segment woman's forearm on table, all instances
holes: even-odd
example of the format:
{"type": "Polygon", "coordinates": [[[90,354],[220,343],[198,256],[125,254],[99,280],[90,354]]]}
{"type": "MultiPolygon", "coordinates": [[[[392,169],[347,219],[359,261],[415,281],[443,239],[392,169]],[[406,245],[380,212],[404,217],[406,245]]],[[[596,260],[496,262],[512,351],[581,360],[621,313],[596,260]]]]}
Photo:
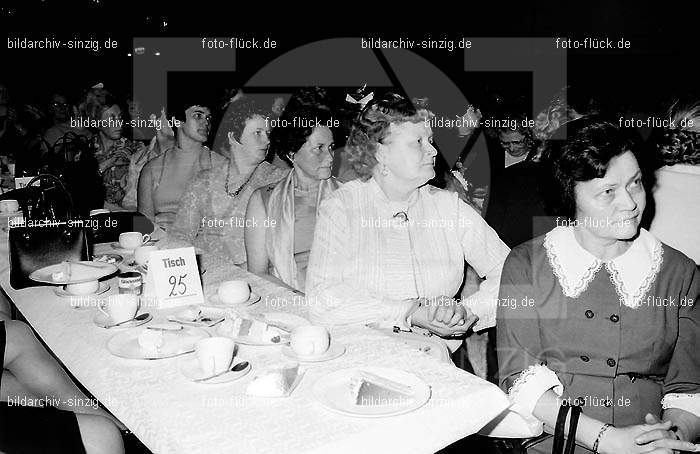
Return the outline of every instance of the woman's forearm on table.
{"type": "MultiPolygon", "coordinates": [[[[532,415],[544,423],[551,434],[556,424],[557,417],[562,401],[551,389],[544,393],[537,402],[532,415]]],[[[578,444],[589,449],[593,446],[604,423],[588,416],[581,414],[579,419],[575,437],[578,444]]],[[[568,419],[565,426],[564,434],[567,434],[569,429],[568,419]]]]}
{"type": "Polygon", "coordinates": [[[307,283],[307,297],[309,301],[312,318],[323,324],[334,325],[364,324],[375,323],[384,326],[390,326],[395,324],[404,325],[408,317],[412,312],[414,304],[408,300],[392,300],[385,298],[376,298],[366,294],[363,290],[343,284],[315,286],[309,288],[307,283]]]}

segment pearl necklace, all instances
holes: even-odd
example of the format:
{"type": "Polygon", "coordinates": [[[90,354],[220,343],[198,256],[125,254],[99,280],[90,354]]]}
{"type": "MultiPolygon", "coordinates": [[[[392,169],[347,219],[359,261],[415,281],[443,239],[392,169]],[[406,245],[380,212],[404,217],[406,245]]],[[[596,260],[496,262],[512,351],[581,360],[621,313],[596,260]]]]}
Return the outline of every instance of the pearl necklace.
{"type": "Polygon", "coordinates": [[[230,172],[231,170],[232,162],[230,162],[228,166],[227,171],[225,183],[225,190],[228,196],[233,198],[239,195],[239,194],[244,188],[251,179],[257,168],[257,165],[249,175],[247,179],[232,193],[230,192],[229,187],[230,172]]]}

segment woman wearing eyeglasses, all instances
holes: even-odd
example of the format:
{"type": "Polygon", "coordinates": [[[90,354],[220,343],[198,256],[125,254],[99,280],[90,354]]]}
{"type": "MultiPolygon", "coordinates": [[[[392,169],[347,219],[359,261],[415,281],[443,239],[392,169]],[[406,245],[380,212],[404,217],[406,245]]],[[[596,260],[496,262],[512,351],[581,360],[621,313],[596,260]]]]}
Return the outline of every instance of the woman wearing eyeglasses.
{"type": "Polygon", "coordinates": [[[400,95],[389,93],[369,102],[361,111],[352,128],[347,147],[350,159],[361,178],[345,184],[321,204],[307,273],[306,290],[314,321],[328,325],[365,324],[402,328],[419,327],[445,337],[462,336],[476,322],[474,329],[488,328],[495,324],[496,299],[502,264],[509,250],[478,214],[455,194],[426,184],[434,175],[434,162],[437,151],[432,143],[432,131],[427,122],[433,114],[400,95]],[[454,298],[463,280],[465,259],[485,280],[468,301],[457,302],[454,298]]]}

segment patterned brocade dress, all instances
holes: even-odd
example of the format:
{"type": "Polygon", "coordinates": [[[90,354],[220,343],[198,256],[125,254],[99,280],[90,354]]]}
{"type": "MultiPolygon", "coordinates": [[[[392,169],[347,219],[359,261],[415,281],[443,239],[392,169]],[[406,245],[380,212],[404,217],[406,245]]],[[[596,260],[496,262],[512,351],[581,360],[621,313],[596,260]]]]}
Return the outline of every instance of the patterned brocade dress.
{"type": "MultiPolygon", "coordinates": [[[[210,254],[227,259],[240,266],[247,262],[244,240],[247,207],[251,196],[256,189],[268,186],[281,180],[287,175],[290,169],[281,169],[264,161],[249,175],[231,175],[227,172],[228,160],[226,164],[199,172],[185,191],[169,233],[168,243],[169,247],[184,246],[194,246],[210,254]],[[234,198],[225,191],[227,174],[229,178],[228,188],[230,192],[240,191],[234,198]]],[[[260,223],[265,220],[252,220],[260,223]]]]}

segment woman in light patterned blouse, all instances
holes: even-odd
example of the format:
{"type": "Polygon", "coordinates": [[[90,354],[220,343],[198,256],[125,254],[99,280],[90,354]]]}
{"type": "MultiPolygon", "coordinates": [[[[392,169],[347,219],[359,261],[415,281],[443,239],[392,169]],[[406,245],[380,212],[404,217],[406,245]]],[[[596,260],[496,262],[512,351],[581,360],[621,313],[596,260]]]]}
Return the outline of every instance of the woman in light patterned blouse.
{"type": "Polygon", "coordinates": [[[474,329],[488,328],[495,324],[496,299],[502,264],[509,250],[478,214],[454,194],[425,184],[434,176],[434,161],[437,151],[432,143],[432,131],[427,122],[433,116],[427,109],[418,108],[402,96],[390,93],[370,101],[362,110],[354,124],[347,146],[351,161],[361,178],[347,183],[321,203],[307,274],[306,289],[314,321],[325,324],[376,324],[380,326],[421,327],[444,337],[462,336],[477,319],[474,329]],[[486,277],[479,290],[466,301],[458,302],[454,298],[463,280],[465,259],[482,276],[486,277]]]}
{"type": "Polygon", "coordinates": [[[223,164],[198,173],[185,191],[166,241],[168,247],[192,245],[210,254],[228,259],[236,264],[245,264],[247,260],[244,239],[245,214],[249,199],[256,189],[278,182],[290,171],[278,168],[265,161],[269,145],[269,124],[266,111],[251,99],[244,98],[234,101],[229,107],[219,129],[225,131],[231,149],[230,160],[217,155],[223,164]]]}

